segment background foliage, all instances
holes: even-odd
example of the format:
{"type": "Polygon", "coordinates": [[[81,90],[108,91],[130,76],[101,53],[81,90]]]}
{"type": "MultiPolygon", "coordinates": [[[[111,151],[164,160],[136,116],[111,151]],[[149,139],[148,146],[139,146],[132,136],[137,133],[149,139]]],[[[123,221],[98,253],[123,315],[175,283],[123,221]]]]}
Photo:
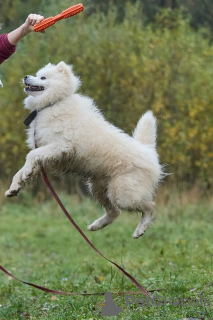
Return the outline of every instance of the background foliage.
{"type": "MultiPolygon", "coordinates": [[[[108,120],[131,134],[138,119],[145,110],[152,109],[158,120],[158,146],[161,162],[170,164],[166,170],[173,173],[173,180],[193,182],[199,179],[208,185],[212,182],[213,158],[212,144],[213,126],[213,66],[211,37],[212,21],[212,2],[207,0],[202,2],[203,6],[196,6],[197,1],[116,1],[116,5],[112,6],[109,1],[87,1],[83,3],[85,7],[84,12],[75,17],[58,23],[42,34],[31,34],[18,45],[17,52],[1,66],[0,73],[4,86],[0,93],[0,177],[10,176],[23,165],[26,150],[24,127],[22,123],[27,113],[21,105],[25,96],[19,83],[25,74],[34,74],[41,67],[49,62],[56,63],[62,60],[73,65],[75,73],[80,75],[83,83],[80,92],[91,95],[108,120]]],[[[10,31],[24,21],[29,12],[36,11],[47,17],[58,13],[70,5],[74,5],[76,1],[39,0],[30,2],[18,0],[12,1],[6,0],[1,2],[0,22],[6,23],[2,32],[10,31]]]]}

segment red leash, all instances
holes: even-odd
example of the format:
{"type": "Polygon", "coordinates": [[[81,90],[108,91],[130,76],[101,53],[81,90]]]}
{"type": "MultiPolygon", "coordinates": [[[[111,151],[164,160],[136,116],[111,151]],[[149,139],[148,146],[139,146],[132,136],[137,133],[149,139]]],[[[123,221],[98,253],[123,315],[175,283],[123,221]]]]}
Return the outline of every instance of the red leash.
{"type": "MultiPolygon", "coordinates": [[[[116,263],[104,256],[91,242],[76,223],[75,222],[66,209],[56,193],[49,180],[46,173],[43,168],[44,167],[41,167],[41,171],[45,182],[58,204],[69,220],[76,229],[80,234],[93,250],[97,253],[103,258],[109,262],[114,265],[126,276],[140,289],[143,294],[150,298],[152,298],[151,296],[143,286],[132,276],[120,266],[116,263]]],[[[38,289],[46,292],[51,293],[62,295],[88,295],[83,293],[66,292],[62,292],[53,290],[27,282],[21,280],[17,278],[10,273],[4,268],[0,265],[0,270],[4,272],[6,274],[19,281],[23,283],[34,287],[38,289]]],[[[35,142],[35,146],[37,149],[37,146],[35,142]]]]}
{"type": "Polygon", "coordinates": [[[147,291],[138,281],[120,266],[116,263],[106,257],[96,248],[82,231],[79,227],[75,222],[66,209],[57,195],[48,178],[43,168],[41,168],[42,174],[45,182],[47,186],[50,190],[55,199],[67,217],[72,224],[80,234],[95,252],[97,252],[100,256],[114,265],[123,272],[123,274],[129,278],[145,295],[151,298],[150,294],[147,291]]]}

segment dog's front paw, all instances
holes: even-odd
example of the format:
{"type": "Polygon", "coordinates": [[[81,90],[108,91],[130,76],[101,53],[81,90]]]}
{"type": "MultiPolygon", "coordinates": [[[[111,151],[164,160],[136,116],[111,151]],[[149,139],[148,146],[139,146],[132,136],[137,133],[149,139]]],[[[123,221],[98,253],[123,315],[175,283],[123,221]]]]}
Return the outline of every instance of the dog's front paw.
{"type": "Polygon", "coordinates": [[[11,188],[9,189],[5,192],[5,197],[10,197],[17,196],[21,188],[16,189],[18,188],[14,189],[11,188]]]}
{"type": "Polygon", "coordinates": [[[5,193],[5,197],[10,197],[17,196],[17,195],[22,188],[22,186],[20,182],[12,182],[11,186],[10,187],[5,193]]]}

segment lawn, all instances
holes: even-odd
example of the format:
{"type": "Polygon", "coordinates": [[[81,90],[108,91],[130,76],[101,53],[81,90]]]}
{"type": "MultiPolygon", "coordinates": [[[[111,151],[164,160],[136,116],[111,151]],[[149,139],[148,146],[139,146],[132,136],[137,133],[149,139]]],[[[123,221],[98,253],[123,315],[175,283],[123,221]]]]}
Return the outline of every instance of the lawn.
{"type": "Polygon", "coordinates": [[[63,296],[45,293],[15,280],[1,272],[0,277],[0,320],[13,319],[49,319],[53,320],[92,319],[142,319],[155,320],[191,318],[202,319],[213,319],[213,231],[212,222],[213,204],[212,197],[200,198],[198,193],[181,194],[170,190],[165,191],[160,189],[156,200],[157,204],[155,211],[156,221],[143,237],[137,240],[132,239],[132,234],[139,220],[138,214],[130,214],[124,213],[111,225],[101,231],[90,233],[85,226],[101,215],[102,209],[88,198],[81,203],[77,197],[60,194],[62,201],[76,222],[92,242],[103,254],[123,267],[141,283],[153,296],[157,295],[158,299],[151,301],[145,301],[145,296],[141,294],[132,296],[121,295],[117,292],[132,291],[139,292],[138,288],[116,268],[96,254],[69,222],[54,200],[41,201],[41,197],[32,198],[30,191],[23,191],[18,198],[2,200],[0,216],[0,264],[17,277],[26,281],[57,290],[81,293],[85,292],[94,294],[86,296],[63,296]],[[118,316],[106,317],[98,315],[104,305],[105,298],[101,293],[112,292],[113,301],[123,309],[118,316]]]}

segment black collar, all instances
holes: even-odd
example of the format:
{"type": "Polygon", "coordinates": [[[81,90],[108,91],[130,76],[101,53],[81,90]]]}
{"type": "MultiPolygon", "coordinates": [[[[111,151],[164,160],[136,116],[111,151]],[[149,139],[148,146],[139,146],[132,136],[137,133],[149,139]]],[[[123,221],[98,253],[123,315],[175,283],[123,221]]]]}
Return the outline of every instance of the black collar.
{"type": "Polygon", "coordinates": [[[45,109],[46,108],[53,106],[55,104],[50,104],[38,110],[37,109],[31,112],[23,122],[28,128],[29,126],[36,117],[38,113],[45,109]]]}

